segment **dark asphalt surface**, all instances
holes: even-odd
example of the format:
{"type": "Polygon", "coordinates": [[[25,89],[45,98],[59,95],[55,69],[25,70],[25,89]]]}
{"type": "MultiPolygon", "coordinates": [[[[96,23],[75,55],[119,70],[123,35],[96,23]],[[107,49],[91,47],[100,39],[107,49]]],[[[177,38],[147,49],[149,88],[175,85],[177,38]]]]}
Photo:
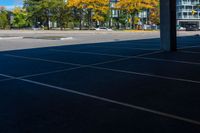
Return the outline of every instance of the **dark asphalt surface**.
{"type": "Polygon", "coordinates": [[[9,51],[0,53],[0,133],[148,133],[200,133],[200,75],[200,37],[184,37],[178,38],[180,51],[176,52],[159,52],[159,39],[153,39],[104,43],[54,47],[9,51]]]}

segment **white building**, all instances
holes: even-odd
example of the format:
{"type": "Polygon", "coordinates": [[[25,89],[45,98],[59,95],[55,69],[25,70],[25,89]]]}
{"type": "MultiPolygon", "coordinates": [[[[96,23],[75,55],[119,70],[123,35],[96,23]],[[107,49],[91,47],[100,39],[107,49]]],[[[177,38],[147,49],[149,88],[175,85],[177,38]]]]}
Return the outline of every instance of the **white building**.
{"type": "Polygon", "coordinates": [[[200,9],[199,11],[200,0],[177,0],[177,25],[179,25],[183,27],[184,27],[188,24],[194,24],[198,26],[199,28],[200,26],[200,9]]]}

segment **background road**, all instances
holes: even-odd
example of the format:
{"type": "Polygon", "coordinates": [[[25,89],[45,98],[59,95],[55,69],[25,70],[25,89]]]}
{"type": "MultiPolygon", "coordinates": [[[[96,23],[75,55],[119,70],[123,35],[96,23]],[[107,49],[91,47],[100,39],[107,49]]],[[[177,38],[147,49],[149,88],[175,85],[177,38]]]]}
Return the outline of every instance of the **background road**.
{"type": "MultiPolygon", "coordinates": [[[[0,37],[11,37],[24,37],[24,39],[19,39],[21,38],[15,39],[0,39],[0,51],[14,50],[19,49],[37,48],[41,47],[58,46],[66,45],[79,44],[91,43],[106,42],[133,40],[147,39],[154,38],[159,38],[161,34],[157,31],[151,31],[153,32],[147,31],[132,32],[124,31],[36,31],[16,30],[1,30],[0,33],[0,37]],[[65,40],[54,40],[50,38],[47,37],[51,36],[59,38],[59,37],[64,38],[68,38],[65,40]],[[39,39],[37,38],[42,38],[41,37],[46,39],[39,39]]],[[[199,34],[200,32],[190,32],[180,31],[182,32],[178,32],[178,36],[191,36],[199,34]]]]}

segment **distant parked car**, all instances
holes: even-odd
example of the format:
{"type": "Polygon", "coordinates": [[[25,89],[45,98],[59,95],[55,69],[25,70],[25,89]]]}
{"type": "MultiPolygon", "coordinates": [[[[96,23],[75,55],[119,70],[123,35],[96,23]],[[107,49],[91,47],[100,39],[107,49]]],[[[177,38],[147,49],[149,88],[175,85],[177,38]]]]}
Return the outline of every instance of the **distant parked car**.
{"type": "Polygon", "coordinates": [[[143,26],[143,30],[151,30],[151,25],[144,24],[143,26]]]}
{"type": "Polygon", "coordinates": [[[184,27],[180,27],[179,30],[181,31],[185,31],[187,29],[184,27]]]}
{"type": "Polygon", "coordinates": [[[100,28],[96,28],[95,30],[100,31],[111,31],[113,30],[106,27],[98,27],[100,28]]]}
{"type": "Polygon", "coordinates": [[[186,27],[186,31],[198,31],[199,29],[198,25],[196,24],[187,24],[186,27]]]}
{"type": "Polygon", "coordinates": [[[158,30],[159,28],[159,26],[155,24],[151,25],[144,24],[143,26],[142,24],[142,29],[145,30],[158,30]]]}
{"type": "Polygon", "coordinates": [[[179,25],[177,25],[177,30],[180,31],[185,31],[186,29],[186,28],[179,25]]]}
{"type": "Polygon", "coordinates": [[[183,31],[187,30],[186,29],[185,27],[180,27],[176,30],[183,31]]]}

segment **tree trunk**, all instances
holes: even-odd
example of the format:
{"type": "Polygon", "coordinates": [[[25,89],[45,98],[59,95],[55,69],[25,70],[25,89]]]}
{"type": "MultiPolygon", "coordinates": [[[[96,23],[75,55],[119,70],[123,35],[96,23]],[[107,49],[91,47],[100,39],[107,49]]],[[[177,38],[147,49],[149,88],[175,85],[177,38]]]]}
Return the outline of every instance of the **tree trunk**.
{"type": "Polygon", "coordinates": [[[135,25],[134,27],[134,15],[132,15],[131,18],[131,29],[134,29],[135,25]]]}
{"type": "Polygon", "coordinates": [[[50,30],[50,25],[49,27],[50,20],[48,14],[47,17],[47,23],[46,21],[47,30],[50,30]]]}
{"type": "Polygon", "coordinates": [[[132,18],[131,22],[132,20],[131,24],[131,28],[134,29],[135,29],[135,17],[137,12],[135,11],[134,10],[131,14],[131,20],[132,18]]]}
{"type": "Polygon", "coordinates": [[[79,29],[82,30],[82,11],[80,11],[80,12],[79,25],[79,29]]]}
{"type": "Polygon", "coordinates": [[[63,30],[63,26],[64,28],[63,23],[63,18],[62,20],[63,16],[61,13],[59,18],[60,24],[60,30],[63,30]]]}
{"type": "Polygon", "coordinates": [[[90,31],[92,24],[91,25],[92,22],[92,10],[90,9],[88,9],[88,28],[90,31]]]}

